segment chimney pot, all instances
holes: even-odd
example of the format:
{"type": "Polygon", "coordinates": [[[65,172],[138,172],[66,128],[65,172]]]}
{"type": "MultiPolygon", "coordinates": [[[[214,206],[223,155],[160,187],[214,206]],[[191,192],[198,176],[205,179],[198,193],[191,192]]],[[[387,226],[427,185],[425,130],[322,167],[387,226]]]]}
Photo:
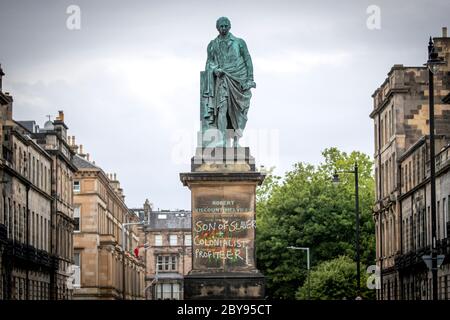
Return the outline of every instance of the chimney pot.
{"type": "Polygon", "coordinates": [[[88,152],[87,154],[86,157],[87,155],[87,160],[90,161],[89,157],[90,159],[90,156],[88,152]]]}
{"type": "Polygon", "coordinates": [[[75,136],[72,136],[72,145],[75,145],[75,136]]]}
{"type": "Polygon", "coordinates": [[[116,173],[114,173],[114,180],[116,181],[117,180],[116,177],[116,173]]]}
{"type": "Polygon", "coordinates": [[[447,27],[442,27],[442,36],[443,38],[447,38],[447,27]]]}
{"type": "Polygon", "coordinates": [[[82,155],[83,155],[83,145],[80,144],[80,147],[79,145],[80,149],[79,154],[82,155]]]}

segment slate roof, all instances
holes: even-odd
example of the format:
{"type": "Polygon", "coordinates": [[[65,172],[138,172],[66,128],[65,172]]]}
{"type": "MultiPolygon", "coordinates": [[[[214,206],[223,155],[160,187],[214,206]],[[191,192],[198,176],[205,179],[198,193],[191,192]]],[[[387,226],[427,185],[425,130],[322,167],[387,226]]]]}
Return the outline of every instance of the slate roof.
{"type": "Polygon", "coordinates": [[[17,121],[15,122],[19,124],[27,130],[30,132],[28,133],[34,133],[34,128],[36,124],[36,122],[34,121],[17,121]]]}
{"type": "Polygon", "coordinates": [[[95,169],[99,169],[99,170],[101,169],[92,163],[84,159],[78,155],[74,155],[73,158],[73,164],[79,169],[84,169],[88,168],[95,169]]]}
{"type": "Polygon", "coordinates": [[[152,211],[150,218],[150,224],[146,226],[148,230],[157,229],[191,229],[191,211],[152,211]],[[165,219],[161,219],[161,215],[165,215],[166,217],[165,219]]]}

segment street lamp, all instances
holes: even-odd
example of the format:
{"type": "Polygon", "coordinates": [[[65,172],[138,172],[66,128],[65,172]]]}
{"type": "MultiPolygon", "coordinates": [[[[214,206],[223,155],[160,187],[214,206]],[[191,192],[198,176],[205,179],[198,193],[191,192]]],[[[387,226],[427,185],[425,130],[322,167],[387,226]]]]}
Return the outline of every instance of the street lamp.
{"type": "Polygon", "coordinates": [[[335,172],[333,176],[332,182],[336,185],[340,182],[339,177],[339,173],[353,173],[355,178],[355,210],[356,222],[355,220],[356,226],[356,251],[357,273],[357,296],[360,297],[360,252],[359,229],[359,193],[358,170],[358,166],[356,162],[354,165],[354,170],[344,171],[335,172]]]}
{"type": "Polygon", "coordinates": [[[440,65],[445,64],[444,60],[438,57],[432,38],[430,37],[428,48],[428,62],[424,65],[428,67],[429,101],[429,123],[430,147],[429,151],[430,167],[431,211],[432,246],[431,257],[432,266],[431,264],[433,288],[432,296],[433,300],[438,300],[437,257],[436,234],[436,194],[435,171],[435,154],[434,111],[434,81],[433,76],[438,70],[440,65]]]}
{"type": "Polygon", "coordinates": [[[289,246],[288,249],[298,250],[302,250],[306,251],[307,255],[307,268],[308,294],[308,300],[310,300],[310,250],[309,252],[310,248],[308,247],[299,247],[289,246]]]}

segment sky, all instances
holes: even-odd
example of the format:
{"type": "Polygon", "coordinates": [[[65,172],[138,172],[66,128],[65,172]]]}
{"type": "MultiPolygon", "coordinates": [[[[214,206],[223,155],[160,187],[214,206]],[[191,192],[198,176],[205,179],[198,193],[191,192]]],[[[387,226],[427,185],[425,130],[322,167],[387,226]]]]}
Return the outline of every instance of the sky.
{"type": "Polygon", "coordinates": [[[245,40],[253,62],[255,83],[242,145],[249,146],[258,166],[275,167],[275,173],[281,175],[290,170],[296,162],[318,164],[323,160],[320,152],[329,147],[336,147],[347,152],[358,150],[373,156],[373,125],[369,115],[373,107],[372,94],[383,82],[393,64],[421,65],[426,61],[428,36],[440,36],[442,26],[449,26],[450,1],[446,0],[426,1],[371,1],[229,0],[164,0],[95,1],[69,0],[0,0],[0,62],[5,73],[3,89],[14,97],[14,120],[35,120],[41,128],[49,115],[56,117],[59,110],[63,110],[70,134],[106,173],[116,173],[126,196],[126,204],[131,208],[142,206],[147,197],[155,209],[190,209],[190,191],[180,183],[179,172],[190,172],[190,159],[195,152],[197,132],[199,128],[199,73],[205,68],[207,44],[218,35],[214,25],[218,17],[227,16],[231,21],[231,33],[245,40]]]}

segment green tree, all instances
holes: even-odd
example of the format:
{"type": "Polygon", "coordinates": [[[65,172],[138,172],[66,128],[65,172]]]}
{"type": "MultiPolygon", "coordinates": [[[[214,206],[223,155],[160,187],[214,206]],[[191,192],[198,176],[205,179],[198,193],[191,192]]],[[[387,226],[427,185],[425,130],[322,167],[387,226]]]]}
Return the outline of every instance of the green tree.
{"type": "Polygon", "coordinates": [[[371,210],[374,199],[374,182],[372,174],[372,162],[367,155],[355,151],[349,154],[342,152],[335,148],[330,148],[323,151],[324,162],[317,166],[301,163],[295,164],[292,171],[287,172],[283,180],[270,174],[257,194],[257,223],[258,227],[256,235],[258,266],[267,277],[267,293],[271,298],[294,299],[298,288],[303,285],[306,278],[306,256],[304,252],[287,249],[287,246],[311,247],[311,266],[342,256],[355,257],[355,207],[354,174],[340,174],[341,182],[340,186],[334,186],[330,180],[335,171],[352,170],[354,163],[359,163],[360,221],[361,271],[365,272],[365,266],[374,264],[375,252],[374,227],[371,210]]]}
{"type": "MultiPolygon", "coordinates": [[[[344,256],[340,256],[340,257],[320,263],[317,267],[312,270],[310,276],[310,299],[331,300],[354,299],[357,295],[356,286],[357,288],[356,266],[354,261],[350,257],[344,256]]],[[[308,285],[306,281],[301,288],[299,288],[296,294],[296,299],[304,299],[308,297],[308,285]]],[[[372,299],[372,291],[363,286],[362,285],[361,295],[363,299],[372,299]]],[[[368,277],[366,274],[362,274],[361,282],[365,283],[368,277]]]]}

